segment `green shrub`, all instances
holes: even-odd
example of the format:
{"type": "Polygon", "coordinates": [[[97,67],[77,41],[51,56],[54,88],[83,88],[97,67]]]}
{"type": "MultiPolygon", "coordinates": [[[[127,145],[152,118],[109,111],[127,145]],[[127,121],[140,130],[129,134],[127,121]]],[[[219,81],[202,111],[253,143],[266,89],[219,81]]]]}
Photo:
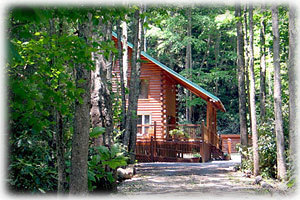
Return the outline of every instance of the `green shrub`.
{"type": "Polygon", "coordinates": [[[90,154],[88,162],[88,187],[90,192],[95,190],[102,191],[107,191],[114,190],[116,185],[116,168],[127,165],[127,159],[122,151],[122,146],[118,144],[114,144],[109,148],[105,146],[99,146],[90,148],[90,154]]]}
{"type": "Polygon", "coordinates": [[[260,166],[260,171],[262,176],[275,178],[276,176],[276,171],[277,163],[276,158],[277,160],[276,140],[276,136],[274,130],[274,125],[272,121],[268,121],[259,126],[258,127],[258,131],[259,135],[258,144],[259,155],[260,159],[259,158],[260,166]]]}
{"type": "MultiPolygon", "coordinates": [[[[276,169],[277,165],[276,156],[276,138],[274,130],[272,121],[268,121],[259,126],[258,127],[258,136],[259,134],[258,142],[259,160],[260,174],[264,177],[268,177],[275,178],[276,176],[276,169]]],[[[238,152],[242,155],[242,169],[249,170],[253,171],[253,150],[252,146],[250,147],[242,147],[239,143],[236,148],[237,148],[238,152]]]]}
{"type": "Polygon", "coordinates": [[[26,193],[43,193],[56,191],[57,187],[57,171],[55,165],[56,165],[55,154],[51,148],[48,143],[51,139],[47,133],[48,132],[43,132],[43,134],[39,135],[24,130],[21,134],[11,133],[11,137],[9,139],[10,149],[9,154],[8,177],[8,186],[11,192],[26,193]]]}
{"type": "Polygon", "coordinates": [[[170,130],[169,133],[170,136],[182,137],[189,138],[190,137],[188,133],[187,133],[182,129],[172,129],[174,130],[170,130]]]}

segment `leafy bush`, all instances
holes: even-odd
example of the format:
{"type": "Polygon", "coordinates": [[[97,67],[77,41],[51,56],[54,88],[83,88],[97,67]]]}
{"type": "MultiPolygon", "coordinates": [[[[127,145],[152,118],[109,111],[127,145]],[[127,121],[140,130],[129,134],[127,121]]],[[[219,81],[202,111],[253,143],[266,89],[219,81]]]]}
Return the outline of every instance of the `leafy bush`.
{"type": "MultiPolygon", "coordinates": [[[[276,176],[277,158],[276,151],[276,137],[274,132],[274,128],[273,121],[268,121],[257,127],[259,136],[258,142],[259,160],[260,172],[263,177],[268,177],[275,178],[276,176]]],[[[246,147],[242,148],[240,144],[238,144],[237,147],[238,152],[241,153],[243,159],[242,160],[242,169],[245,169],[253,171],[253,150],[252,146],[250,147],[246,147]]]]}
{"type": "Polygon", "coordinates": [[[49,135],[44,132],[40,136],[27,131],[24,131],[19,135],[13,132],[9,140],[10,144],[10,151],[8,171],[8,183],[9,189],[13,192],[20,192],[24,193],[28,192],[33,193],[41,193],[50,192],[56,191],[57,185],[57,172],[55,166],[56,160],[55,162],[54,153],[48,143],[48,141],[51,141],[49,135]]]}
{"type": "Polygon", "coordinates": [[[237,151],[241,154],[242,158],[241,169],[245,170],[249,170],[253,171],[253,154],[252,147],[243,147],[238,143],[236,146],[237,151]]]}
{"type": "Polygon", "coordinates": [[[171,136],[182,137],[189,138],[190,137],[184,130],[180,129],[174,129],[170,131],[169,132],[170,137],[171,136]]]}
{"type": "Polygon", "coordinates": [[[260,171],[262,176],[275,178],[276,176],[276,171],[277,163],[276,158],[277,160],[276,140],[276,136],[274,130],[274,126],[273,121],[267,121],[258,127],[258,131],[259,135],[258,144],[259,150],[258,148],[259,153],[260,171]]]}
{"type": "Polygon", "coordinates": [[[114,190],[116,183],[116,168],[127,165],[127,157],[125,157],[122,151],[122,146],[118,144],[114,144],[109,148],[105,146],[99,146],[90,148],[90,154],[88,162],[88,185],[89,191],[98,190],[114,190]]]}

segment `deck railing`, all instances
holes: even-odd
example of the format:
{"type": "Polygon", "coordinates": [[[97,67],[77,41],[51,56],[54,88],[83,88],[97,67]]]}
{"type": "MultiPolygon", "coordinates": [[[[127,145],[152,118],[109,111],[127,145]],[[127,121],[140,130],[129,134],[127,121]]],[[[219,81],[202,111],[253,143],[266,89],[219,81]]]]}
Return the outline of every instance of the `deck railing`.
{"type": "Polygon", "coordinates": [[[221,140],[217,133],[215,129],[211,129],[206,127],[203,120],[202,124],[172,124],[161,126],[163,125],[157,125],[155,121],[154,124],[148,125],[138,125],[138,138],[137,136],[138,141],[142,141],[149,140],[149,142],[152,136],[155,140],[173,141],[175,137],[176,141],[177,140],[194,141],[198,140],[198,141],[202,140],[209,144],[218,147],[216,148],[221,148],[221,140]],[[188,137],[176,137],[170,135],[170,131],[175,129],[179,129],[184,131],[183,132],[187,133],[188,137]],[[157,132],[158,128],[160,131],[164,130],[163,133],[162,133],[158,135],[157,132]]]}
{"type": "Polygon", "coordinates": [[[221,149],[221,145],[219,136],[217,134],[215,129],[210,129],[205,126],[204,122],[201,124],[183,124],[160,126],[155,123],[152,125],[139,125],[138,130],[140,134],[137,138],[136,155],[141,159],[145,161],[159,161],[159,159],[164,158],[164,160],[172,161],[180,159],[184,159],[183,154],[191,153],[196,152],[200,152],[200,148],[205,161],[208,159],[210,150],[209,152],[208,148],[212,146],[216,147],[217,149],[221,149]],[[180,129],[187,133],[190,137],[184,137],[176,138],[170,136],[169,132],[175,129],[180,129]],[[156,130],[165,130],[165,133],[162,135],[157,135],[156,130]]]}
{"type": "Polygon", "coordinates": [[[171,130],[178,129],[182,130],[183,132],[187,133],[188,137],[177,137],[177,139],[182,140],[200,140],[202,137],[203,130],[201,125],[199,124],[171,124],[162,126],[160,125],[156,125],[156,123],[155,123],[151,125],[139,125],[137,126],[138,140],[150,140],[151,136],[156,139],[161,140],[168,140],[168,141],[172,140],[172,136],[169,134],[171,130]],[[156,135],[157,129],[164,130],[164,133],[160,134],[161,135],[156,135]]]}

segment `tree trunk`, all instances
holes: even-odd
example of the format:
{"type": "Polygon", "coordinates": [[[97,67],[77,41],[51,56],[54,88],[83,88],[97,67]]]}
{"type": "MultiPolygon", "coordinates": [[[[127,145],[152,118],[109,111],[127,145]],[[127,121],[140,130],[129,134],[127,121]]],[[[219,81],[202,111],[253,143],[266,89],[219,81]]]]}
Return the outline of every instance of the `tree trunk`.
{"type": "Polygon", "coordinates": [[[217,34],[216,38],[217,36],[216,40],[215,45],[214,55],[215,53],[215,67],[218,67],[220,63],[219,61],[220,59],[219,60],[220,54],[220,49],[221,35],[219,33],[215,33],[217,34]]]}
{"type": "Polygon", "coordinates": [[[141,41],[142,43],[142,20],[140,19],[140,15],[142,12],[142,8],[139,9],[134,12],[134,21],[135,27],[134,42],[132,54],[131,67],[130,83],[129,90],[128,108],[126,120],[126,124],[125,131],[123,139],[123,144],[128,147],[128,152],[130,156],[130,162],[133,163],[135,159],[135,154],[134,154],[136,142],[137,126],[137,106],[139,93],[140,75],[140,70],[141,64],[140,59],[140,55],[142,48],[141,41]]]}
{"type": "MultiPolygon", "coordinates": [[[[112,84],[111,86],[112,70],[112,54],[113,53],[109,52],[109,57],[107,58],[104,57],[103,53],[99,53],[97,56],[98,61],[100,66],[99,69],[100,78],[99,91],[99,100],[98,102],[100,114],[100,120],[103,128],[104,126],[105,128],[105,133],[102,135],[103,139],[103,144],[106,145],[110,146],[111,145],[113,141],[112,142],[113,121],[112,100],[111,96],[111,92],[112,84]]],[[[100,18],[99,29],[102,29],[102,32],[105,33],[104,37],[100,38],[100,41],[106,40],[105,41],[111,40],[111,36],[112,28],[110,21],[106,24],[102,23],[101,19],[100,18]]]]}
{"type": "MultiPolygon", "coordinates": [[[[83,101],[80,104],[79,100],[75,100],[74,130],[72,141],[72,155],[71,162],[70,185],[70,194],[79,194],[84,195],[88,193],[88,179],[87,172],[88,168],[87,164],[88,154],[89,128],[90,130],[90,87],[91,89],[90,82],[91,74],[90,70],[85,67],[88,67],[82,64],[78,64],[75,66],[76,74],[76,88],[82,88],[84,92],[80,94],[79,98],[83,101]],[[85,79],[85,82],[80,81],[85,79]]],[[[87,42],[87,38],[89,35],[91,26],[89,22],[89,24],[79,24],[79,37],[83,37],[87,42]]],[[[89,14],[89,21],[91,21],[91,14],[89,14]]]]}
{"type": "Polygon", "coordinates": [[[58,177],[58,192],[59,194],[63,194],[66,193],[67,189],[67,183],[68,185],[66,178],[66,173],[65,154],[65,150],[63,128],[63,119],[61,113],[57,111],[56,115],[57,121],[56,141],[57,143],[57,159],[58,177]]]}
{"type": "MultiPolygon", "coordinates": [[[[127,37],[128,39],[127,32],[127,25],[126,21],[122,21],[121,25],[122,29],[122,34],[123,50],[123,66],[124,82],[124,86],[127,87],[128,87],[128,81],[127,77],[128,67],[128,46],[127,37]]],[[[127,17],[128,16],[125,16],[125,20],[127,17]]]]}
{"type": "Polygon", "coordinates": [[[280,47],[279,28],[278,9],[277,5],[272,5],[271,9],[272,11],[272,20],[273,42],[273,52],[274,74],[274,101],[275,123],[276,140],[277,148],[277,175],[278,179],[282,180],[286,179],[286,163],[284,153],[284,140],[283,127],[282,110],[281,89],[280,66],[280,47]]]}
{"type": "Polygon", "coordinates": [[[120,71],[120,78],[121,86],[120,84],[121,92],[121,100],[122,104],[121,109],[121,115],[122,119],[121,120],[120,129],[121,131],[125,129],[126,115],[126,98],[125,87],[124,78],[123,61],[122,42],[121,44],[122,36],[122,31],[120,21],[119,19],[117,22],[117,29],[118,43],[117,41],[118,47],[118,59],[120,71]]]}
{"type": "MultiPolygon", "coordinates": [[[[56,134],[55,133],[56,148],[57,164],[58,182],[58,186],[57,190],[58,194],[62,194],[66,193],[68,184],[66,178],[66,173],[65,154],[64,135],[63,128],[64,130],[63,117],[60,111],[56,108],[54,111],[56,119],[56,126],[55,130],[56,134]]],[[[52,35],[56,34],[55,25],[55,19],[53,18],[51,19],[50,20],[50,34],[52,35]]],[[[61,37],[62,33],[62,22],[60,19],[59,24],[59,29],[58,33],[61,37]]],[[[56,58],[55,58],[51,60],[51,65],[55,65],[55,62],[56,58]]],[[[56,91],[61,90],[61,87],[59,82],[58,81],[58,86],[59,86],[56,90],[56,91]]]]}
{"type": "MultiPolygon", "coordinates": [[[[238,20],[236,25],[237,27],[237,52],[238,58],[237,62],[238,68],[238,83],[239,103],[239,111],[240,125],[241,145],[243,146],[247,146],[248,144],[247,130],[246,115],[246,105],[245,84],[245,69],[244,52],[243,29],[241,20],[238,20]]],[[[235,16],[240,18],[241,16],[241,7],[237,4],[235,12],[235,16]]]]}
{"type": "Polygon", "coordinates": [[[262,16],[261,20],[260,39],[260,81],[260,111],[261,121],[263,122],[265,118],[266,110],[265,106],[266,100],[266,57],[265,38],[265,29],[266,29],[264,13],[265,10],[263,6],[262,7],[262,16]]]}
{"type": "Polygon", "coordinates": [[[250,62],[250,105],[251,123],[252,129],[251,127],[252,133],[252,138],[253,152],[254,172],[254,176],[258,176],[259,172],[259,164],[258,143],[258,138],[257,127],[256,114],[255,93],[255,83],[254,62],[254,48],[253,44],[254,38],[253,40],[254,35],[253,20],[253,6],[249,4],[249,32],[250,32],[249,36],[250,46],[249,44],[250,62]]]}
{"type": "MultiPolygon", "coordinates": [[[[111,87],[112,79],[112,65],[113,61],[112,63],[113,56],[111,50],[109,53],[109,56],[107,64],[107,72],[108,86],[111,87]]],[[[107,41],[112,40],[112,23],[109,19],[107,26],[107,30],[106,39],[107,41]]]]}
{"type": "MultiPolygon", "coordinates": [[[[99,100],[100,79],[100,64],[98,59],[97,58],[98,54],[97,53],[93,53],[92,58],[95,64],[95,68],[92,72],[91,70],[91,103],[92,105],[90,113],[91,114],[91,118],[92,126],[93,128],[102,126],[101,123],[100,119],[99,100]]],[[[103,144],[103,140],[101,135],[100,137],[96,138],[95,141],[95,145],[98,146],[102,145],[103,144]]]]}
{"type": "MultiPolygon", "coordinates": [[[[143,51],[146,52],[147,50],[147,38],[145,37],[143,37],[143,51]]],[[[145,28],[147,27],[143,28],[143,35],[146,35],[147,28],[145,28]]],[[[146,15],[143,21],[143,23],[144,25],[147,21],[147,15],[146,15]]],[[[146,12],[147,8],[146,9],[146,5],[144,5],[144,11],[142,12],[146,12]]]]}
{"type": "Polygon", "coordinates": [[[247,117],[249,113],[250,127],[250,132],[252,128],[251,122],[252,124],[251,115],[250,98],[250,87],[249,70],[249,51],[248,36],[247,11],[247,3],[244,7],[244,36],[245,34],[244,40],[245,58],[245,79],[246,83],[245,85],[246,101],[248,105],[248,106],[245,107],[248,109],[248,114],[246,109],[246,117],[247,117]]]}
{"type": "MultiPolygon", "coordinates": [[[[191,8],[187,8],[187,11],[186,11],[188,19],[187,36],[189,40],[186,48],[186,68],[188,76],[188,78],[191,78],[192,60],[192,55],[191,42],[192,32],[191,34],[192,28],[192,17],[191,8]]],[[[186,117],[188,122],[191,122],[192,120],[192,107],[187,104],[189,103],[186,103],[186,117]]],[[[187,90],[186,97],[187,102],[192,100],[192,96],[189,90],[187,90]]]]}
{"type": "Polygon", "coordinates": [[[293,167],[295,170],[296,168],[296,129],[297,115],[296,115],[298,108],[296,105],[296,97],[297,99],[296,92],[297,91],[296,84],[296,64],[295,66],[296,58],[297,37],[296,16],[296,8],[291,5],[290,4],[289,17],[289,72],[288,70],[289,78],[289,139],[290,157],[292,161],[293,167]]]}

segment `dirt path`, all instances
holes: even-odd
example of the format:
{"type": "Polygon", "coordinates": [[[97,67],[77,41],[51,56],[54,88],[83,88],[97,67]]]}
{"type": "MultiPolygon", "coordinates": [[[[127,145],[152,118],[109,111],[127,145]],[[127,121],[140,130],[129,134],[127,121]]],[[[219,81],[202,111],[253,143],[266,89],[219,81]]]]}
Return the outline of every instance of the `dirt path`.
{"type": "MultiPolygon", "coordinates": [[[[238,197],[242,195],[246,197],[248,196],[251,198],[251,194],[267,196],[274,196],[274,191],[263,188],[259,185],[253,185],[254,178],[249,178],[243,177],[242,172],[233,172],[233,166],[240,162],[240,158],[235,158],[230,161],[215,161],[207,163],[141,163],[137,168],[137,174],[131,179],[125,181],[118,186],[118,194],[125,195],[153,195],[168,196],[172,195],[185,197],[189,196],[210,195],[221,197],[225,195],[234,196],[238,197]]],[[[278,195],[284,194],[276,190],[278,195]]]]}

